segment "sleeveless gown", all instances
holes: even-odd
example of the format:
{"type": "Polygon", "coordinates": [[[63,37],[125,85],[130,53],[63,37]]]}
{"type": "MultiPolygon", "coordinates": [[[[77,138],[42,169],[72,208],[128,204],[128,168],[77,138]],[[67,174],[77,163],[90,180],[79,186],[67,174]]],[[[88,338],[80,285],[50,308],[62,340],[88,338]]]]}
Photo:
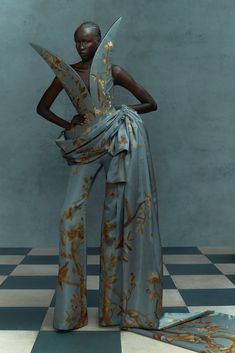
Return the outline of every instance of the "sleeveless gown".
{"type": "MultiPolygon", "coordinates": [[[[163,279],[161,245],[158,222],[157,192],[148,135],[141,118],[136,112],[123,104],[119,109],[115,109],[113,99],[113,83],[111,69],[115,35],[122,18],[119,18],[111,27],[101,42],[94,56],[89,77],[90,93],[80,76],[58,56],[35,44],[31,44],[49,65],[59,79],[78,113],[85,114],[85,123],[70,130],[63,130],[56,140],[62,154],[69,165],[92,163],[108,153],[112,156],[106,182],[115,185],[115,195],[110,205],[110,199],[105,198],[102,226],[105,230],[100,255],[101,262],[100,277],[100,311],[99,324],[104,326],[119,325],[121,329],[130,331],[200,352],[235,352],[235,319],[223,314],[207,311],[195,313],[162,313],[163,279]]],[[[77,298],[72,299],[70,295],[63,296],[63,291],[70,292],[69,271],[61,266],[58,274],[57,289],[62,295],[56,302],[55,312],[62,304],[70,313],[77,298]]],[[[56,329],[70,329],[81,327],[81,317],[63,319],[59,314],[54,323],[56,329]]],[[[69,259],[73,258],[72,249],[71,253],[63,253],[63,257],[69,259]]],[[[59,255],[62,264],[62,251],[59,255]]],[[[88,322],[84,318],[83,325],[88,322]]]]}

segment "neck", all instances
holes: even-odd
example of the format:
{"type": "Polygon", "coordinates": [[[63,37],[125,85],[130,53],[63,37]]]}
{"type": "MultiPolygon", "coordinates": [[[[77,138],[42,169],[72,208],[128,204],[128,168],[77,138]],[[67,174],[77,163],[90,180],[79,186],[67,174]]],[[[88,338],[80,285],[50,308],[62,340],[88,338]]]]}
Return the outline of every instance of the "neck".
{"type": "Polygon", "coordinates": [[[84,68],[85,69],[89,69],[90,68],[92,63],[93,57],[91,59],[83,60],[82,59],[82,64],[84,68]]]}

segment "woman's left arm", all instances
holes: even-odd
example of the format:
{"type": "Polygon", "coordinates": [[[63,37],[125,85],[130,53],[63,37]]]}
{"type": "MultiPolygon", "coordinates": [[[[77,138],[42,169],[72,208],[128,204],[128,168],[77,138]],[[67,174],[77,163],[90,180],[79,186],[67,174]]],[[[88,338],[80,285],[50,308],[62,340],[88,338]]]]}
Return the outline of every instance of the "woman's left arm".
{"type": "Polygon", "coordinates": [[[132,76],[119,66],[117,65],[113,65],[112,68],[112,73],[114,85],[118,85],[123,87],[125,88],[133,94],[141,103],[139,104],[131,105],[127,105],[131,108],[135,110],[139,113],[141,114],[157,110],[157,104],[156,102],[150,94],[140,85],[134,80],[132,76]]]}

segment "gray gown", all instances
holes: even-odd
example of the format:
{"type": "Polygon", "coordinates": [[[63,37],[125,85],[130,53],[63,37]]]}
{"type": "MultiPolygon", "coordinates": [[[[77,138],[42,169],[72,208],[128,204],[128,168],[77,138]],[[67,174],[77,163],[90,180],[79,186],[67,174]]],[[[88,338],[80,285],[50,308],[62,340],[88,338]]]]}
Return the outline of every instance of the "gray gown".
{"type": "MultiPolygon", "coordinates": [[[[115,34],[122,18],[119,18],[111,27],[101,42],[94,56],[89,76],[90,93],[79,74],[57,56],[37,45],[31,44],[50,66],[62,84],[77,112],[85,115],[85,123],[68,130],[63,130],[56,140],[63,156],[67,160],[70,170],[69,181],[64,204],[61,212],[59,250],[59,268],[56,292],[56,299],[53,326],[59,330],[69,330],[79,328],[88,324],[86,293],[86,232],[85,228],[86,206],[90,189],[99,170],[104,166],[106,177],[106,185],[101,234],[100,263],[99,320],[101,326],[119,325],[121,329],[128,330],[195,350],[208,348],[205,352],[214,352],[207,347],[208,339],[203,341],[203,333],[208,337],[209,331],[203,331],[210,321],[217,320],[223,326],[225,316],[211,312],[188,313],[162,313],[162,301],[163,285],[161,244],[158,223],[157,191],[147,132],[140,116],[125,104],[118,109],[114,108],[112,75],[111,68],[115,34]],[[199,336],[197,326],[201,329],[199,336]]],[[[225,344],[221,338],[221,345],[225,344]]]]}

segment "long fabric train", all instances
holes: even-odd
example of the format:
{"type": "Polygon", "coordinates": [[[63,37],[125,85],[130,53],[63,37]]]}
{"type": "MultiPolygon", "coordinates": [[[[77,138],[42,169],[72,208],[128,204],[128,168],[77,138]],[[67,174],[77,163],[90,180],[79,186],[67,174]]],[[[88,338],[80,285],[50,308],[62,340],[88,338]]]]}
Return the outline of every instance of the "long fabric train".
{"type": "MultiPolygon", "coordinates": [[[[78,112],[85,114],[85,123],[69,130],[62,131],[56,142],[69,165],[80,165],[97,161],[107,153],[112,156],[106,182],[116,187],[111,202],[106,194],[102,225],[103,230],[100,257],[101,262],[100,287],[99,324],[103,326],[118,325],[123,329],[127,330],[200,352],[220,352],[231,353],[235,351],[235,318],[207,311],[192,314],[168,313],[162,314],[162,264],[161,245],[158,224],[157,191],[147,132],[138,113],[123,104],[118,110],[113,107],[113,85],[111,69],[114,38],[121,19],[120,17],[112,26],[100,44],[93,59],[89,77],[90,93],[79,75],[59,57],[37,45],[31,44],[34,48],[47,62],[60,80],[71,101],[78,112]]],[[[75,298],[63,293],[69,293],[71,288],[67,260],[66,265],[59,267],[57,290],[54,325],[58,329],[73,329],[80,318],[73,317],[66,321],[61,313],[60,308],[68,312],[81,303],[75,298]]],[[[80,265],[73,253],[60,251],[60,265],[63,259],[73,259],[78,270],[80,265]]],[[[72,234],[84,240],[84,235],[80,230],[72,234]]],[[[84,307],[83,325],[88,323],[84,307]]],[[[71,237],[70,233],[65,231],[63,237],[71,237]]]]}

